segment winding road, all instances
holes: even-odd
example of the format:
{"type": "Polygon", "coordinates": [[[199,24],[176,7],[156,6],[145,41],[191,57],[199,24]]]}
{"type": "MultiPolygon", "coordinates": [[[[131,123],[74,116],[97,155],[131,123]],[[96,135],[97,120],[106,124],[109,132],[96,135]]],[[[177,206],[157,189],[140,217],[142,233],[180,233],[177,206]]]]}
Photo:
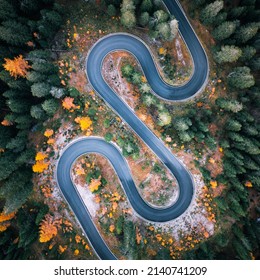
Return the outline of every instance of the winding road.
{"type": "Polygon", "coordinates": [[[57,163],[56,172],[56,176],[57,182],[63,194],[81,225],[98,256],[102,259],[116,259],[115,255],[110,250],[102,238],[92,220],[89,212],[76,189],[71,178],[71,168],[76,159],[83,154],[92,153],[96,153],[100,154],[108,159],[114,168],[120,180],[122,186],[131,205],[138,215],[147,220],[155,222],[166,222],[176,218],[183,214],[189,206],[193,197],[194,187],[191,175],[157,136],[138,118],[134,112],[109,86],[105,81],[101,71],[104,58],[111,52],[118,50],[128,51],[136,57],[139,62],[148,81],[153,91],[161,98],[173,101],[182,101],[195,96],[200,91],[205,87],[208,78],[209,70],[207,56],[196,35],[177,0],[163,0],[170,13],[174,15],[179,22],[179,26],[180,32],[190,51],[194,65],[194,73],[190,80],[185,84],[181,86],[172,86],[165,83],[160,76],[148,47],[138,38],[129,34],[123,33],[112,34],[102,38],[93,46],[89,52],[86,62],[86,73],[89,81],[94,89],[108,105],[115,111],[158,157],[177,179],[179,186],[179,195],[175,203],[171,206],[161,209],[152,207],[145,202],[140,195],[134,183],[128,164],[116,146],[97,137],[84,137],[71,142],[63,151],[57,163]]]}

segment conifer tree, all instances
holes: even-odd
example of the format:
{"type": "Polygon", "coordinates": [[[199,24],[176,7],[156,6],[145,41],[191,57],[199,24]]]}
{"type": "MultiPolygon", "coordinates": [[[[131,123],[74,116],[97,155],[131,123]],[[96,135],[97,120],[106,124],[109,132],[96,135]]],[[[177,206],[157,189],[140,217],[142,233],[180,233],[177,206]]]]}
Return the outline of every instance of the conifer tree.
{"type": "Polygon", "coordinates": [[[2,21],[2,25],[0,25],[0,39],[5,42],[13,46],[20,46],[25,48],[28,41],[32,40],[32,36],[31,36],[29,28],[25,25],[18,22],[14,20],[8,20],[3,22],[2,21]]]}
{"type": "Polygon", "coordinates": [[[220,51],[215,54],[214,57],[217,63],[221,63],[220,64],[228,62],[235,62],[241,57],[242,53],[241,49],[235,46],[224,45],[226,46],[222,46],[220,51]]]}
{"type": "Polygon", "coordinates": [[[214,2],[207,5],[201,12],[200,17],[201,21],[205,24],[210,24],[214,22],[215,18],[220,11],[221,10],[222,10],[224,6],[224,2],[222,1],[214,1],[214,2]]]}
{"type": "Polygon", "coordinates": [[[237,21],[225,21],[214,29],[212,33],[213,37],[217,40],[220,41],[228,38],[234,33],[236,29],[239,24],[239,22],[237,21]]]}
{"type": "Polygon", "coordinates": [[[243,66],[245,67],[238,67],[234,68],[232,72],[227,76],[229,85],[235,88],[242,89],[250,88],[250,87],[254,86],[255,82],[253,75],[250,72],[250,68],[243,66]]]}

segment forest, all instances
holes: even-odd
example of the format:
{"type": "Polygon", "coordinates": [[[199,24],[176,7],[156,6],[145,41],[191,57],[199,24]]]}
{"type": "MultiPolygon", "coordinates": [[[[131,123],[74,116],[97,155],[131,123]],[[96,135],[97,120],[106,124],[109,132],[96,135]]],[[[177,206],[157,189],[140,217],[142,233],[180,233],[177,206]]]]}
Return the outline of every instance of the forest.
{"type": "MultiPolygon", "coordinates": [[[[260,98],[259,91],[260,49],[259,22],[260,14],[259,3],[255,0],[224,1],[198,0],[190,1],[180,1],[191,20],[198,22],[207,29],[214,43],[208,51],[211,71],[215,71],[225,86],[225,91],[220,93],[208,107],[189,105],[182,115],[171,117],[167,105],[162,105],[151,93],[149,87],[141,82],[142,74],[129,62],[122,67],[122,75],[142,93],[141,101],[149,113],[157,117],[157,125],[163,129],[162,135],[165,139],[169,135],[180,145],[193,145],[195,152],[219,150],[222,154],[222,172],[213,179],[209,170],[198,161],[194,160],[201,172],[206,185],[211,186],[213,181],[225,186],[220,196],[215,197],[217,228],[214,235],[194,247],[184,251],[179,257],[183,259],[260,259],[260,157],[259,112],[260,98]],[[210,124],[214,124],[218,129],[213,135],[209,128],[210,124]]],[[[64,7],[67,1],[49,0],[0,0],[0,188],[0,259],[28,259],[35,254],[36,258],[49,258],[36,251],[40,239],[44,239],[42,232],[46,230],[50,209],[43,200],[34,200],[35,184],[33,179],[36,173],[45,169],[44,155],[37,153],[39,147],[34,142],[34,132],[42,130],[62,108],[77,109],[72,100],[79,100],[77,91],[70,87],[60,74],[58,64],[60,53],[70,49],[65,39],[60,39],[61,33],[68,19],[68,12],[64,7]]],[[[92,2],[96,10],[105,11],[108,17],[120,17],[120,23],[130,34],[132,29],[147,29],[149,36],[155,40],[170,41],[176,37],[178,30],[178,22],[163,9],[161,0],[103,0],[92,2]]],[[[116,230],[123,240],[126,250],[133,250],[132,255],[141,259],[145,254],[136,244],[129,249],[129,244],[136,243],[135,236],[138,229],[132,221],[122,221],[122,215],[116,225],[116,230]]],[[[140,152],[138,146],[130,136],[129,141],[121,143],[124,156],[136,155],[140,152]]],[[[89,127],[96,112],[89,111],[90,118],[78,119],[79,125],[89,127]]],[[[165,63],[166,76],[172,76],[174,72],[167,57],[165,63]]],[[[158,254],[157,258],[166,259],[170,258],[170,253],[166,250],[158,254]]],[[[113,135],[107,132],[105,141],[110,141],[113,135]]],[[[206,102],[203,98],[195,102],[206,102]]],[[[92,177],[97,179],[99,174],[92,177]]]]}

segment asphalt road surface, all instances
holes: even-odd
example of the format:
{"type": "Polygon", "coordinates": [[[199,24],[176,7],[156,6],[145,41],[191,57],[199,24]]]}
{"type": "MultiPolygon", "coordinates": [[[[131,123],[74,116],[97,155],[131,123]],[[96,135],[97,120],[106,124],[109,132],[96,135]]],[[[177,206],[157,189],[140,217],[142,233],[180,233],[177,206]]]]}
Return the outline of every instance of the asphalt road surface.
{"type": "Polygon", "coordinates": [[[166,6],[179,22],[179,29],[190,51],[194,65],[194,73],[190,80],[185,84],[181,86],[172,86],[165,83],[159,75],[152,56],[147,46],[139,39],[129,34],[123,33],[118,33],[107,36],[101,39],[93,46],[88,55],[86,62],[86,72],[89,81],[94,89],[103,99],[130,127],[158,157],[177,179],[179,187],[179,196],[174,204],[166,208],[156,208],[149,205],[143,200],[135,186],[128,164],[116,146],[97,137],[85,137],[72,142],[64,150],[57,164],[56,173],[56,178],[59,186],[63,194],[81,225],[98,256],[102,259],[116,259],[115,255],[109,249],[99,233],[92,220],[88,210],[77,191],[71,179],[71,168],[76,159],[83,154],[92,153],[98,153],[107,158],[113,166],[121,182],[122,186],[131,205],[137,214],[144,219],[155,222],[166,222],[176,218],[183,214],[189,206],[192,200],[194,191],[193,181],[190,174],[157,136],[137,117],[133,111],[109,86],[104,80],[101,72],[103,60],[108,53],[118,50],[124,50],[133,54],[138,60],[153,91],[161,98],[173,101],[183,101],[194,96],[203,89],[207,81],[208,77],[209,68],[206,54],[197,37],[189,23],[178,1],[168,0],[163,0],[166,6]]]}

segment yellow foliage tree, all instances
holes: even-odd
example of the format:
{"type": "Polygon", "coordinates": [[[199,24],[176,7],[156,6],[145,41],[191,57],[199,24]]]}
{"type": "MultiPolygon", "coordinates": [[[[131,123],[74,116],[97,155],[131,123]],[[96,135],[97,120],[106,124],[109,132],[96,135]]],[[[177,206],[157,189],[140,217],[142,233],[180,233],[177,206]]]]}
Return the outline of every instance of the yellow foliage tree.
{"type": "Polygon", "coordinates": [[[79,124],[82,131],[84,131],[88,129],[92,125],[92,121],[88,116],[86,117],[77,117],[75,120],[75,122],[79,124]]]}
{"type": "Polygon", "coordinates": [[[216,188],[217,186],[217,181],[210,181],[210,184],[212,188],[216,188]]]}
{"type": "Polygon", "coordinates": [[[82,166],[78,166],[76,169],[76,173],[79,177],[79,175],[84,175],[85,173],[85,171],[83,167],[82,166]]]}
{"type": "Polygon", "coordinates": [[[33,168],[33,172],[37,173],[41,173],[48,168],[49,164],[50,163],[45,162],[42,160],[40,161],[38,161],[33,165],[32,170],[33,168]]]}
{"type": "Polygon", "coordinates": [[[34,173],[40,173],[47,169],[49,165],[49,163],[44,161],[44,158],[45,160],[47,156],[46,154],[42,152],[38,152],[35,157],[36,163],[34,164],[32,168],[34,173]]]}
{"type": "Polygon", "coordinates": [[[162,47],[161,48],[160,47],[158,51],[159,55],[161,55],[165,56],[167,52],[167,50],[162,47]]]}
{"type": "Polygon", "coordinates": [[[38,152],[35,157],[35,160],[38,161],[44,160],[47,156],[45,153],[39,152],[38,152]]]}
{"type": "Polygon", "coordinates": [[[80,243],[82,239],[78,234],[75,236],[75,239],[76,243],[80,243]]]}
{"type": "Polygon", "coordinates": [[[40,229],[39,233],[40,233],[39,241],[42,243],[47,242],[57,235],[58,231],[57,226],[58,224],[50,214],[46,214],[44,219],[40,224],[40,229]]]}
{"type": "Polygon", "coordinates": [[[67,250],[67,245],[64,246],[64,247],[61,245],[59,245],[59,249],[58,250],[60,254],[61,254],[67,250]]]}
{"type": "Polygon", "coordinates": [[[110,225],[109,230],[112,234],[113,233],[115,229],[115,227],[112,223],[112,225],[110,225]]]}
{"type": "Polygon", "coordinates": [[[252,183],[250,181],[246,181],[245,186],[249,188],[253,187],[252,183]]]}
{"type": "Polygon", "coordinates": [[[46,129],[44,133],[44,136],[48,138],[52,136],[54,132],[52,129],[46,129]]]}
{"type": "Polygon", "coordinates": [[[97,191],[101,185],[101,176],[100,176],[96,179],[91,179],[91,181],[89,185],[89,188],[91,192],[97,191]]]}
{"type": "Polygon", "coordinates": [[[31,67],[28,63],[23,57],[24,56],[20,55],[19,56],[13,59],[13,60],[5,58],[5,62],[3,65],[5,70],[9,72],[11,76],[15,78],[15,79],[18,77],[25,77],[28,71],[31,67]]]}
{"type": "Polygon", "coordinates": [[[74,249],[74,254],[75,256],[79,255],[79,250],[77,248],[75,251],[74,249]]]}
{"type": "Polygon", "coordinates": [[[49,138],[47,142],[47,144],[51,145],[55,143],[55,139],[51,138],[49,138]]]}

